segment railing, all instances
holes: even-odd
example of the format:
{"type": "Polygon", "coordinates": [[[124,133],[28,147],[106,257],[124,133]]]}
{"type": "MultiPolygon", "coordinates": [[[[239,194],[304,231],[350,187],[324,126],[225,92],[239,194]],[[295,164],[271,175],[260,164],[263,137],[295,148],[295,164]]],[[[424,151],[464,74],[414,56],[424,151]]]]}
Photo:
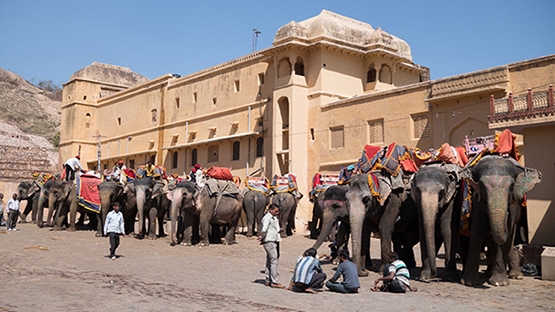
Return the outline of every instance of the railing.
{"type": "Polygon", "coordinates": [[[518,96],[513,96],[512,91],[507,98],[499,99],[495,99],[492,94],[490,98],[490,116],[488,116],[489,121],[497,121],[508,118],[512,119],[532,113],[538,113],[554,111],[554,102],[553,85],[550,84],[548,91],[534,94],[530,88],[526,94],[518,96]]]}

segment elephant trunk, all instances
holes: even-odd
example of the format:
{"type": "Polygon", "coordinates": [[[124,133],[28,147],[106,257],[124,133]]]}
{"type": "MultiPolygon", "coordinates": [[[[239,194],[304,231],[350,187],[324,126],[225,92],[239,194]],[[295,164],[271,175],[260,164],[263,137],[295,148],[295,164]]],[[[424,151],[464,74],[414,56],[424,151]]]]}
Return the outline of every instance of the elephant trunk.
{"type": "Polygon", "coordinates": [[[53,224],[52,220],[56,218],[57,214],[58,215],[62,205],[58,205],[58,201],[56,197],[51,191],[49,194],[48,203],[48,207],[49,211],[46,222],[47,222],[47,226],[53,226],[53,224]],[[56,214],[54,214],[54,211],[56,211],[56,214]]]}
{"type": "Polygon", "coordinates": [[[359,196],[352,196],[348,191],[347,196],[350,206],[350,211],[349,215],[351,230],[352,252],[352,256],[353,262],[357,265],[358,271],[358,276],[367,276],[368,274],[365,269],[365,259],[361,256],[362,246],[362,229],[365,217],[365,205],[362,198],[359,196]]]}
{"type": "Polygon", "coordinates": [[[172,198],[171,211],[171,240],[173,244],[177,244],[178,243],[177,234],[177,222],[178,212],[181,202],[181,198],[172,198]]]}
{"type": "MultiPolygon", "coordinates": [[[[335,221],[334,215],[332,211],[325,210],[323,213],[322,228],[316,242],[314,243],[313,248],[318,249],[323,243],[326,239],[330,233],[335,221]]],[[[320,207],[324,207],[323,205],[320,207]]]]}
{"type": "Polygon", "coordinates": [[[136,199],[137,203],[138,222],[138,235],[139,237],[143,237],[144,233],[144,225],[145,221],[144,216],[144,211],[146,198],[145,191],[143,190],[139,190],[138,188],[137,193],[137,197],[136,199]]]}
{"type": "Polygon", "coordinates": [[[43,227],[43,220],[44,206],[45,196],[43,192],[41,192],[41,193],[38,200],[37,222],[37,226],[40,228],[43,227]]]}
{"type": "Polygon", "coordinates": [[[435,220],[438,213],[438,193],[423,192],[421,195],[420,210],[423,228],[421,233],[421,257],[424,269],[428,266],[430,273],[430,278],[437,276],[436,259],[435,228],[435,220]]]}
{"type": "Polygon", "coordinates": [[[508,217],[507,208],[508,203],[502,204],[496,203],[492,203],[488,199],[488,212],[492,236],[496,244],[500,245],[504,245],[508,239],[507,218],[508,217]]]}

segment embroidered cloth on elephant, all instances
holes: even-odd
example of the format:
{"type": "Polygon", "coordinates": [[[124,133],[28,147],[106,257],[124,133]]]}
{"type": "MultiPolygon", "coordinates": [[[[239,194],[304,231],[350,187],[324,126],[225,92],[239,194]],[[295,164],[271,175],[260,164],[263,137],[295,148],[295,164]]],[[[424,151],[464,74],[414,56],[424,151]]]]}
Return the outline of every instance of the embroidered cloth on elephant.
{"type": "Polygon", "coordinates": [[[320,192],[324,191],[328,188],[333,185],[337,185],[339,178],[339,174],[326,174],[316,173],[313,178],[312,189],[309,193],[309,198],[311,202],[317,197],[320,192]]]}
{"type": "Polygon", "coordinates": [[[245,185],[247,189],[260,192],[266,195],[268,195],[269,191],[268,187],[269,183],[269,180],[265,177],[253,177],[247,176],[245,181],[245,185]]]}
{"type": "Polygon", "coordinates": [[[230,196],[236,198],[240,194],[240,190],[237,186],[233,181],[225,180],[219,180],[211,178],[207,178],[205,185],[210,197],[215,197],[220,195],[225,196],[230,196]]]}
{"type": "Polygon", "coordinates": [[[393,142],[387,146],[382,147],[367,145],[364,148],[360,160],[360,169],[363,174],[373,170],[384,169],[392,175],[397,176],[402,168],[405,172],[416,172],[417,169],[413,162],[408,149],[404,146],[400,146],[393,142]]]}
{"type": "Polygon", "coordinates": [[[95,176],[83,175],[76,175],[77,191],[77,198],[78,204],[82,206],[86,209],[92,211],[96,213],[100,213],[101,205],[100,194],[98,189],[98,185],[103,181],[95,176]]]}
{"type": "Polygon", "coordinates": [[[278,193],[285,192],[292,192],[296,190],[297,188],[297,184],[295,176],[292,174],[287,174],[283,176],[280,176],[276,174],[274,176],[270,185],[270,189],[274,192],[278,193]]]}

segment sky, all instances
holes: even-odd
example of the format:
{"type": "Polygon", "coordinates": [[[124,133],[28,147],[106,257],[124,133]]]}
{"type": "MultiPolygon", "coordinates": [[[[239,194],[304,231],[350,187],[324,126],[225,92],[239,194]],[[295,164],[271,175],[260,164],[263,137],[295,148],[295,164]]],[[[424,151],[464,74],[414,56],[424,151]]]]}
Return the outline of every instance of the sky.
{"type": "Polygon", "coordinates": [[[317,15],[324,9],[370,24],[376,30],[379,26],[385,31],[404,40],[410,45],[414,63],[430,68],[432,80],[539,57],[555,53],[555,1],[549,0],[469,0],[465,1],[427,0],[364,0],[356,1],[262,0],[256,1],[236,0],[232,1],[172,0],[158,1],[136,0],[107,1],[93,0],[0,0],[0,67],[13,72],[33,83],[49,80],[60,86],[67,81],[73,73],[95,62],[107,63],[126,67],[151,79],[170,73],[186,75],[250,54],[253,49],[253,28],[260,31],[256,44],[256,51],[271,47],[275,34],[280,27],[293,20],[299,22],[317,15]]]}

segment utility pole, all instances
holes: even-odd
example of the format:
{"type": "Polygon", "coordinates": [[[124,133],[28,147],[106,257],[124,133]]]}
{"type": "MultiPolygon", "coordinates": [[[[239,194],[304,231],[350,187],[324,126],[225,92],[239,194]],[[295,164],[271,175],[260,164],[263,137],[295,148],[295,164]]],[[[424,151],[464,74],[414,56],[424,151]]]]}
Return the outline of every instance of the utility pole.
{"type": "Polygon", "coordinates": [[[100,172],[101,172],[101,137],[99,130],[97,130],[95,135],[93,135],[93,138],[97,138],[98,141],[97,146],[97,171],[100,172]]]}
{"type": "Polygon", "coordinates": [[[256,50],[257,42],[258,35],[262,32],[256,29],[253,29],[252,32],[252,52],[253,54],[256,50]]]}

